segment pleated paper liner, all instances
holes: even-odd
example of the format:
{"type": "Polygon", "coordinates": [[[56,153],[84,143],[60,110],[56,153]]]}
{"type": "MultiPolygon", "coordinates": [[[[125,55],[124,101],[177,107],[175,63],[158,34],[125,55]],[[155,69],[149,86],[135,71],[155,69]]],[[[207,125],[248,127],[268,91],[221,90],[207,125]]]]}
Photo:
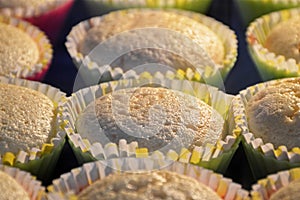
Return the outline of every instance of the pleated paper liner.
{"type": "Polygon", "coordinates": [[[37,45],[39,49],[39,52],[40,56],[38,62],[32,66],[17,66],[16,70],[10,72],[10,74],[2,74],[2,76],[8,76],[12,77],[23,78],[31,80],[37,80],[39,81],[43,79],[50,66],[51,60],[52,60],[53,52],[52,47],[46,35],[38,28],[32,25],[25,21],[14,18],[2,16],[0,14],[0,23],[2,23],[10,25],[15,27],[23,31],[29,35],[37,45]]]}
{"type": "Polygon", "coordinates": [[[262,15],[281,10],[286,9],[292,8],[299,7],[300,3],[300,1],[298,0],[247,0],[235,0],[236,5],[237,4],[239,11],[240,15],[241,15],[244,22],[245,26],[248,26],[250,22],[254,21],[257,18],[262,16],[262,15]]]}
{"type": "Polygon", "coordinates": [[[246,36],[249,51],[252,58],[258,70],[261,77],[264,81],[281,78],[288,77],[294,77],[300,75],[299,69],[300,63],[297,63],[295,59],[288,59],[281,55],[277,55],[265,48],[264,44],[269,33],[276,25],[293,17],[300,16],[300,8],[296,8],[294,9],[289,9],[271,13],[263,16],[257,19],[249,25],[247,29],[246,36]]]}
{"type": "MultiPolygon", "coordinates": [[[[197,51],[197,59],[191,60],[196,62],[196,64],[200,63],[198,67],[192,63],[195,67],[192,69],[188,67],[184,66],[180,68],[169,70],[162,72],[164,76],[172,76],[178,78],[182,78],[195,81],[205,82],[218,87],[223,87],[223,82],[234,65],[237,57],[237,39],[235,34],[229,27],[214,19],[201,14],[187,11],[173,10],[168,10],[191,18],[201,23],[211,29],[220,39],[224,45],[225,53],[223,64],[214,64],[205,52],[199,47],[197,51]]],[[[109,66],[98,63],[96,60],[99,59],[99,54],[96,54],[103,45],[95,48],[90,55],[83,55],[78,49],[82,40],[83,40],[89,30],[101,23],[101,17],[94,17],[85,21],[84,21],[73,27],[67,38],[67,42],[65,44],[69,53],[82,76],[86,78],[88,86],[101,82],[113,80],[117,80],[124,76],[128,71],[117,67],[113,68],[109,66]]],[[[126,10],[120,11],[115,14],[120,14],[135,11],[135,9],[126,10]]],[[[134,65],[130,71],[135,71],[134,65]]],[[[151,72],[153,77],[155,72],[151,72]]],[[[182,43],[183,46],[188,44],[182,43]]],[[[194,54],[189,56],[195,56],[194,54]]]]}
{"type": "Polygon", "coordinates": [[[121,173],[125,171],[134,172],[139,171],[167,170],[194,178],[198,181],[208,186],[219,195],[222,199],[231,200],[244,200],[249,199],[248,192],[241,188],[241,185],[234,183],[231,179],[223,177],[221,174],[214,173],[213,171],[197,166],[189,164],[167,160],[155,159],[149,157],[147,158],[118,158],[102,161],[98,161],[85,164],[82,167],[71,170],[71,172],[64,174],[58,179],[54,180],[52,185],[48,187],[49,192],[48,197],[49,200],[70,199],[76,199],[76,195],[83,189],[87,187],[97,180],[100,180],[113,173],[121,173]]]}
{"type": "Polygon", "coordinates": [[[37,82],[20,79],[8,78],[0,76],[0,83],[6,83],[21,86],[35,90],[42,93],[48,97],[53,101],[55,108],[56,120],[53,124],[56,131],[56,135],[52,138],[50,143],[44,143],[43,146],[38,146],[31,149],[29,153],[25,150],[21,150],[15,154],[11,152],[7,152],[3,155],[0,155],[0,163],[7,165],[16,167],[29,172],[38,177],[38,179],[48,181],[54,171],[58,159],[60,155],[65,142],[65,133],[63,130],[64,125],[66,124],[62,119],[62,110],[61,105],[66,99],[65,94],[58,89],[48,85],[37,82]]]}
{"type": "Polygon", "coordinates": [[[230,162],[233,155],[238,147],[239,139],[238,141],[235,135],[227,133],[228,128],[227,119],[227,112],[233,96],[226,94],[214,87],[196,82],[178,80],[162,79],[126,79],[122,80],[109,82],[94,86],[82,89],[74,93],[63,106],[63,111],[64,119],[70,123],[65,128],[71,146],[79,163],[83,163],[92,161],[118,157],[140,157],[147,156],[154,153],[163,157],[168,157],[174,160],[179,160],[192,163],[212,169],[219,172],[225,172],[230,162]],[[191,151],[184,149],[179,152],[171,149],[165,156],[164,153],[158,151],[154,152],[150,152],[145,148],[138,148],[138,142],[133,142],[129,144],[124,140],[122,140],[117,144],[110,143],[103,145],[97,142],[92,144],[88,139],[82,137],[77,133],[75,125],[77,119],[79,115],[86,107],[89,103],[106,94],[121,89],[139,87],[144,85],[152,86],[156,87],[159,86],[181,91],[188,94],[195,96],[214,108],[225,120],[224,129],[224,135],[223,140],[219,140],[216,144],[206,144],[205,146],[197,147],[191,151]]]}
{"type": "Polygon", "coordinates": [[[5,15],[11,17],[20,18],[38,27],[45,32],[50,39],[52,43],[55,43],[57,40],[65,20],[75,0],[52,0],[50,1],[44,1],[44,3],[39,5],[40,6],[20,7],[17,3],[15,7],[10,8],[6,7],[0,8],[0,14],[5,15]]]}
{"type": "Polygon", "coordinates": [[[137,0],[133,1],[129,0],[125,0],[121,1],[117,0],[85,0],[84,3],[86,5],[87,9],[92,16],[101,14],[102,13],[106,13],[110,11],[119,9],[138,8],[173,8],[189,10],[201,13],[205,13],[208,11],[209,7],[211,4],[211,0],[175,0],[171,1],[163,0],[137,0]]]}
{"type": "MultiPolygon", "coordinates": [[[[245,108],[249,100],[258,92],[270,85],[277,83],[282,80],[274,80],[267,82],[258,84],[249,87],[241,92],[233,98],[232,105],[229,112],[229,115],[233,121],[230,123],[235,123],[235,133],[241,136],[241,141],[248,161],[253,175],[256,180],[264,177],[268,174],[274,173],[281,170],[284,170],[299,166],[300,166],[300,149],[299,147],[288,150],[286,146],[282,145],[276,149],[271,143],[264,143],[261,138],[256,138],[249,130],[245,108]]],[[[284,80],[290,80],[288,79],[281,79],[284,80]]],[[[289,78],[292,80],[293,78],[289,78]]]]}
{"type": "MultiPolygon", "coordinates": [[[[1,171],[9,175],[13,178],[27,191],[29,196],[31,200],[42,200],[46,199],[46,195],[45,188],[42,186],[40,181],[36,180],[36,178],[29,173],[21,170],[20,169],[7,166],[0,164],[0,171],[1,171]]],[[[8,188],[10,187],[8,186],[7,186],[8,188]]]]}
{"type": "Polygon", "coordinates": [[[276,173],[269,175],[263,179],[257,181],[257,183],[252,186],[251,195],[252,199],[255,200],[267,200],[275,193],[280,189],[284,187],[289,185],[292,181],[300,180],[300,168],[295,168],[288,170],[280,171],[276,173]]]}

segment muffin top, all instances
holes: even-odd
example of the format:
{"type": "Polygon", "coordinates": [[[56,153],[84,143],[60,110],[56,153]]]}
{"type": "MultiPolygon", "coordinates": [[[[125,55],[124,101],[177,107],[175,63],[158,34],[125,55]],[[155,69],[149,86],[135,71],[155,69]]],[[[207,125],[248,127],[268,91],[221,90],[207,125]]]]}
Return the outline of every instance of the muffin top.
{"type": "Polygon", "coordinates": [[[41,93],[31,89],[19,86],[0,83],[0,155],[8,151],[11,152],[16,153],[21,150],[25,151],[35,147],[41,147],[42,144],[50,141],[54,119],[54,104],[48,97],[41,93]]]}
{"type": "MultiPolygon", "coordinates": [[[[143,28],[161,28],[175,31],[190,39],[196,44],[200,45],[215,63],[222,64],[224,57],[224,46],[216,34],[206,26],[191,18],[170,11],[154,10],[149,10],[145,9],[141,10],[130,10],[126,12],[122,11],[113,12],[103,16],[99,24],[89,30],[80,45],[79,50],[82,54],[86,55],[90,53],[92,49],[102,42],[123,32],[143,28]]],[[[147,34],[142,36],[143,44],[147,41],[152,41],[151,38],[147,38],[147,34]]],[[[130,46],[132,42],[124,39],[121,44],[130,46]]],[[[174,41],[174,45],[180,45],[180,41],[174,41]]],[[[155,37],[155,35],[151,37],[155,37]]]]}
{"type": "Polygon", "coordinates": [[[278,55],[282,55],[286,57],[287,59],[291,58],[295,59],[298,64],[300,61],[300,17],[294,17],[290,19],[280,23],[271,30],[266,39],[265,46],[269,51],[273,52],[278,55]]]}
{"type": "Polygon", "coordinates": [[[151,151],[168,149],[171,148],[175,150],[182,147],[191,148],[196,145],[199,146],[209,142],[215,144],[222,134],[224,120],[220,114],[206,103],[195,97],[179,91],[164,88],[142,87],[140,88],[133,88],[118,90],[100,97],[88,105],[78,117],[76,124],[77,131],[83,138],[87,138],[91,143],[98,142],[105,144],[109,142],[118,143],[120,139],[124,139],[129,143],[133,141],[137,141],[140,147],[145,147],[151,151]]]}
{"type": "Polygon", "coordinates": [[[183,200],[188,199],[199,200],[203,199],[208,200],[219,200],[221,199],[212,189],[190,177],[167,171],[156,171],[152,172],[128,173],[113,174],[108,176],[101,180],[95,182],[90,186],[81,191],[78,197],[79,200],[92,199],[114,200],[115,199],[129,199],[133,200],[142,199],[146,200],[155,199],[183,200]]]}
{"type": "Polygon", "coordinates": [[[300,198],[300,194],[299,190],[300,186],[300,180],[295,180],[297,181],[292,181],[291,183],[286,186],[281,188],[276,192],[272,195],[271,194],[270,200],[293,200],[298,199],[300,198]]]}
{"type": "Polygon", "coordinates": [[[9,175],[5,173],[2,171],[0,171],[0,189],[1,193],[0,198],[2,200],[8,200],[12,199],[17,200],[30,200],[30,198],[28,194],[20,184],[13,178],[9,175]]]}
{"type": "Polygon", "coordinates": [[[20,7],[24,8],[31,7],[37,7],[45,5],[51,3],[55,2],[55,0],[0,0],[0,8],[13,8],[20,7]]]}
{"type": "Polygon", "coordinates": [[[20,29],[15,27],[11,25],[5,24],[0,22],[0,44],[1,48],[0,55],[0,75],[5,75],[16,74],[19,69],[31,69],[38,61],[40,56],[39,53],[39,49],[37,45],[33,39],[26,33],[20,29]]]}
{"type": "Polygon", "coordinates": [[[281,81],[275,84],[269,86],[255,94],[249,101],[247,105],[246,110],[248,121],[250,131],[257,137],[262,138],[265,143],[269,142],[273,144],[276,149],[281,145],[285,145],[289,149],[300,146],[300,113],[299,109],[300,103],[300,81],[297,79],[292,79],[290,80],[281,81]]]}

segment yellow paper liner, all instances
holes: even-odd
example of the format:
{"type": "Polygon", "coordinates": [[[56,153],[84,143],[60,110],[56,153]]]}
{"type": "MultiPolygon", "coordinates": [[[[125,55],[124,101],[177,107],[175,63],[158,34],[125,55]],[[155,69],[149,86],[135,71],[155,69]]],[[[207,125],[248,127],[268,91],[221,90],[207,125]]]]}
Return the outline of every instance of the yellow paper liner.
{"type": "Polygon", "coordinates": [[[203,165],[208,168],[216,170],[221,172],[225,172],[231,158],[237,147],[239,142],[236,136],[229,134],[223,137],[223,140],[218,140],[216,144],[208,144],[198,147],[196,147],[192,150],[183,149],[179,152],[171,149],[165,154],[159,151],[150,152],[144,148],[140,149],[137,142],[128,143],[124,140],[120,140],[118,144],[110,143],[103,145],[97,142],[92,144],[86,139],[81,137],[76,131],[75,123],[80,113],[84,110],[86,106],[97,98],[112,91],[127,88],[137,87],[142,85],[154,83],[170,89],[181,91],[188,94],[196,96],[211,106],[222,115],[226,123],[228,110],[233,96],[226,94],[214,87],[196,82],[178,80],[162,79],[124,79],[126,80],[113,81],[82,89],[72,94],[67,103],[63,105],[63,117],[68,124],[64,127],[79,163],[82,163],[94,160],[98,160],[123,157],[143,157],[153,155],[163,158],[168,158],[172,160],[179,160],[183,162],[203,165]],[[228,160],[221,164],[219,163],[221,159],[228,160]],[[210,163],[213,159],[220,159],[219,161],[210,163]],[[226,152],[228,155],[224,156],[226,152]]]}
{"type": "Polygon", "coordinates": [[[242,186],[236,183],[235,183],[230,179],[224,177],[220,174],[214,173],[213,171],[194,165],[166,160],[147,157],[149,158],[126,158],[120,159],[120,158],[103,161],[99,161],[85,164],[82,167],[71,170],[71,172],[64,174],[58,179],[53,180],[53,184],[48,187],[48,200],[57,199],[72,198],[76,199],[76,195],[83,189],[87,187],[97,180],[100,180],[112,173],[121,173],[125,171],[142,171],[165,170],[174,172],[194,178],[198,181],[208,186],[219,195],[222,199],[233,200],[244,200],[249,199],[248,192],[240,187],[242,186]]]}
{"type": "Polygon", "coordinates": [[[41,200],[46,198],[46,194],[45,189],[42,185],[40,181],[36,180],[36,178],[27,172],[23,171],[19,169],[7,166],[0,164],[0,171],[1,171],[9,175],[17,181],[27,192],[31,200],[41,200]]]}
{"type": "Polygon", "coordinates": [[[300,69],[300,63],[297,63],[295,59],[290,58],[286,58],[282,55],[277,55],[270,51],[266,48],[264,46],[265,41],[269,33],[276,25],[293,17],[300,16],[300,8],[294,8],[275,12],[268,14],[256,19],[255,21],[251,23],[247,29],[246,36],[249,51],[252,58],[255,63],[258,70],[263,80],[268,80],[278,78],[299,76],[300,74],[299,67],[300,69]]]}
{"type": "MultiPolygon", "coordinates": [[[[9,78],[0,76],[0,83],[11,84],[21,86],[35,90],[44,94],[52,100],[54,104],[55,108],[56,118],[56,122],[54,123],[56,135],[51,139],[51,143],[46,143],[40,147],[32,148],[29,152],[21,150],[16,154],[7,151],[4,155],[0,155],[0,161],[4,164],[13,166],[21,164],[28,164],[32,161],[36,161],[53,152],[57,147],[61,146],[64,141],[65,133],[63,130],[64,125],[66,124],[62,119],[62,111],[61,104],[66,101],[66,94],[60,91],[60,90],[49,85],[43,84],[39,82],[30,81],[22,79],[13,78],[9,78]]],[[[32,169],[28,169],[29,171],[32,169]]]]}
{"type": "Polygon", "coordinates": [[[240,91],[240,93],[233,98],[231,106],[229,110],[229,116],[231,120],[232,125],[230,126],[235,128],[228,131],[233,132],[236,136],[241,138],[245,151],[247,157],[253,174],[256,179],[262,178],[268,174],[276,172],[276,171],[288,169],[294,167],[300,166],[300,147],[295,148],[288,150],[286,146],[282,145],[276,149],[271,143],[264,143],[262,139],[256,137],[250,132],[247,121],[246,109],[247,102],[258,92],[269,86],[279,82],[288,80],[299,79],[297,78],[287,78],[283,79],[275,80],[257,84],[249,87],[244,90],[240,91]]]}
{"type": "Polygon", "coordinates": [[[52,59],[53,53],[52,46],[49,41],[47,37],[38,27],[34,26],[29,23],[22,20],[10,17],[8,17],[0,15],[0,23],[2,23],[10,25],[16,27],[29,35],[37,45],[39,50],[39,59],[37,63],[32,66],[17,66],[16,71],[9,74],[5,74],[5,76],[7,76],[15,78],[21,78],[34,77],[34,75],[39,73],[48,68],[52,59]]]}
{"type": "Polygon", "coordinates": [[[251,196],[253,200],[268,200],[272,195],[273,194],[283,187],[287,186],[288,185],[293,181],[298,180],[300,179],[300,168],[293,168],[293,169],[281,171],[277,173],[269,175],[265,178],[260,180],[258,180],[256,184],[252,185],[251,196]]]}
{"type": "MultiPolygon", "coordinates": [[[[167,72],[164,76],[169,76],[173,78],[182,79],[192,80],[204,82],[208,79],[212,78],[213,85],[218,85],[218,84],[215,79],[225,79],[228,73],[233,67],[237,57],[237,39],[235,34],[229,27],[214,19],[201,14],[187,11],[178,10],[170,9],[170,11],[186,16],[195,20],[201,23],[209,28],[219,37],[222,42],[224,46],[225,52],[225,57],[222,65],[216,65],[220,72],[220,74],[218,74],[211,72],[204,65],[202,69],[206,72],[202,76],[206,76],[208,77],[203,77],[194,69],[181,69],[167,72]]],[[[87,20],[81,22],[72,28],[71,32],[68,34],[66,43],[65,44],[68,51],[78,69],[82,70],[83,73],[88,73],[92,77],[93,77],[97,80],[105,74],[108,80],[116,80],[120,78],[125,72],[120,68],[112,68],[108,66],[104,67],[103,66],[99,67],[96,62],[92,61],[94,60],[88,56],[82,54],[78,49],[82,40],[83,40],[89,30],[94,27],[101,23],[102,17],[94,17],[87,20]],[[104,72],[108,72],[106,75],[104,72]]],[[[130,9],[128,10],[119,11],[119,13],[125,13],[136,9],[130,9]]],[[[136,74],[133,74],[133,78],[137,76],[136,74]]]]}
{"type": "Polygon", "coordinates": [[[26,18],[37,17],[41,15],[59,7],[63,5],[69,1],[70,0],[57,0],[53,1],[46,1],[42,4],[38,6],[36,6],[20,7],[17,3],[15,7],[9,8],[0,8],[0,12],[3,16],[4,15],[11,17],[26,18]]]}

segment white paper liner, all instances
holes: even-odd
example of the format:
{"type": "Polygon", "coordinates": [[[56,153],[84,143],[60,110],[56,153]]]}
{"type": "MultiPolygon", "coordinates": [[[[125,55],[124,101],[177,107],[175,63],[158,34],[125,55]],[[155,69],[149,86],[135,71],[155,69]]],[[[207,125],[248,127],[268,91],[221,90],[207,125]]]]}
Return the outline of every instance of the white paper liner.
{"type": "Polygon", "coordinates": [[[23,171],[19,169],[3,165],[0,164],[0,171],[2,171],[9,175],[13,178],[27,191],[29,196],[31,200],[42,200],[46,199],[46,194],[45,189],[42,185],[40,181],[36,180],[30,173],[23,171]]]}
{"type": "Polygon", "coordinates": [[[24,80],[25,79],[9,78],[0,76],[0,83],[4,83],[16,85],[21,86],[35,90],[42,93],[48,97],[52,100],[56,108],[55,112],[57,113],[56,121],[54,126],[56,126],[57,132],[55,136],[51,140],[50,144],[44,144],[43,148],[39,147],[33,148],[28,152],[21,150],[15,155],[10,152],[5,153],[4,155],[0,155],[0,163],[4,163],[12,165],[17,162],[23,163],[27,163],[32,160],[36,160],[42,157],[44,153],[50,153],[54,149],[61,144],[65,137],[65,133],[63,130],[64,122],[61,115],[62,111],[61,105],[66,101],[66,94],[62,92],[58,89],[46,84],[43,84],[39,82],[24,80]]]}
{"type": "Polygon", "coordinates": [[[259,180],[256,184],[252,185],[251,195],[253,200],[268,200],[271,196],[273,194],[279,190],[279,189],[288,185],[293,181],[298,180],[300,179],[300,168],[293,168],[293,169],[281,171],[275,174],[268,175],[266,178],[259,180]]]}
{"type": "Polygon", "coordinates": [[[56,0],[54,1],[45,1],[45,3],[38,6],[35,6],[21,7],[17,5],[13,8],[0,8],[0,12],[3,16],[4,15],[12,17],[16,17],[25,18],[36,17],[55,9],[63,5],[69,1],[71,0],[56,0]]]}
{"type": "Polygon", "coordinates": [[[254,95],[258,92],[266,88],[270,85],[283,81],[297,79],[295,78],[287,78],[279,80],[275,80],[257,84],[253,86],[251,86],[246,89],[241,91],[238,95],[233,98],[232,105],[230,109],[231,114],[235,124],[236,132],[238,135],[242,135],[246,142],[248,144],[254,149],[258,152],[260,152],[267,157],[274,158],[279,161],[287,161],[291,163],[300,163],[300,148],[293,148],[292,150],[288,151],[287,147],[283,145],[277,148],[278,149],[274,148],[273,144],[269,143],[263,143],[262,138],[256,138],[249,130],[247,119],[246,111],[245,106],[246,108],[247,103],[251,98],[254,95]]]}
{"type": "MultiPolygon", "coordinates": [[[[113,68],[113,69],[109,66],[99,66],[93,59],[88,56],[83,55],[78,49],[82,40],[84,39],[88,31],[89,30],[94,27],[101,23],[102,17],[93,17],[93,18],[83,21],[73,27],[71,31],[67,37],[67,40],[65,44],[69,53],[78,69],[83,73],[83,75],[87,74],[98,81],[99,81],[99,77],[106,78],[109,80],[116,80],[120,78],[126,72],[119,68],[113,68]]],[[[169,11],[175,12],[186,16],[195,20],[201,23],[211,29],[220,39],[224,45],[225,51],[225,57],[223,62],[221,65],[217,65],[217,67],[220,71],[223,79],[231,69],[236,61],[237,53],[237,39],[235,34],[229,27],[214,19],[206,16],[199,13],[196,14],[193,12],[170,9],[169,11]]],[[[184,78],[190,80],[194,78],[195,74],[195,69],[188,69],[180,71],[184,72],[184,78]]],[[[204,76],[204,80],[217,75],[217,74],[211,72],[203,66],[202,70],[206,72],[202,74],[204,76]]],[[[177,73],[173,71],[168,71],[164,76],[169,76],[176,79],[177,73]]],[[[137,76],[137,75],[133,70],[133,78],[137,76]]],[[[205,59],[205,54],[201,56],[205,59]]],[[[221,77],[217,77],[216,79],[221,77]]]]}
{"type": "Polygon", "coordinates": [[[248,26],[246,36],[247,43],[252,57],[256,64],[260,72],[263,79],[267,80],[279,77],[283,77],[300,76],[300,63],[297,63],[295,59],[291,58],[286,58],[282,55],[277,55],[270,51],[266,48],[264,46],[265,41],[269,33],[276,25],[293,17],[300,16],[300,8],[294,8],[275,12],[268,14],[258,18],[248,26]]]}
{"type": "MultiPolygon", "coordinates": [[[[98,142],[91,144],[87,139],[83,138],[75,131],[76,129],[75,125],[78,115],[84,110],[86,106],[97,98],[109,92],[121,89],[136,87],[142,85],[143,80],[136,80],[133,79],[129,80],[114,81],[100,84],[101,85],[85,88],[74,93],[63,106],[63,117],[68,124],[65,126],[65,130],[69,138],[69,141],[82,153],[90,153],[95,160],[124,157],[144,157],[149,155],[161,157],[188,163],[188,162],[196,164],[202,161],[209,161],[214,158],[217,158],[225,152],[230,150],[233,145],[237,142],[237,137],[234,135],[225,135],[223,140],[218,140],[216,144],[207,143],[207,144],[199,147],[195,147],[192,151],[184,148],[179,152],[171,149],[165,154],[159,151],[149,152],[143,148],[138,149],[138,142],[133,142],[128,144],[125,140],[120,140],[119,144],[109,143],[102,145],[98,142]]],[[[226,94],[214,87],[196,82],[185,81],[181,80],[159,79],[150,79],[143,83],[161,83],[161,85],[170,89],[178,90],[195,96],[201,99],[210,105],[222,115],[226,122],[227,117],[227,112],[231,103],[233,96],[226,94]]]]}
{"type": "Polygon", "coordinates": [[[15,77],[19,78],[20,77],[34,77],[34,75],[48,68],[52,59],[53,55],[53,52],[52,47],[47,37],[38,27],[34,26],[27,22],[22,20],[10,17],[0,16],[0,23],[4,23],[18,28],[22,30],[29,35],[32,39],[37,45],[39,50],[39,59],[37,63],[32,66],[17,66],[15,71],[10,73],[11,74],[5,74],[5,76],[15,77]]]}
{"type": "Polygon", "coordinates": [[[98,180],[102,179],[112,173],[118,173],[124,171],[148,171],[157,170],[160,166],[164,167],[160,169],[171,171],[194,178],[198,181],[208,186],[222,198],[228,200],[249,199],[247,191],[241,188],[241,185],[235,183],[230,179],[224,177],[220,174],[214,173],[213,171],[189,164],[178,162],[174,162],[166,160],[147,158],[125,158],[123,159],[113,159],[104,161],[100,161],[84,164],[82,167],[71,170],[71,172],[64,174],[58,179],[54,180],[52,185],[48,187],[48,196],[49,200],[64,199],[76,195],[83,189],[98,180]],[[113,168],[107,167],[109,166],[113,166],[113,168]]]}

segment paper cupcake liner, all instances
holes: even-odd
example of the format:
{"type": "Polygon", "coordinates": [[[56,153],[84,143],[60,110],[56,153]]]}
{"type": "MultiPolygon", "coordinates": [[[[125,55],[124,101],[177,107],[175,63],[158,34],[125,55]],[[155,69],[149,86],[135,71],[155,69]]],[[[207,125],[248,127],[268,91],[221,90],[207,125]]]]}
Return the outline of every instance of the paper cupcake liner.
{"type": "Polygon", "coordinates": [[[0,23],[11,25],[20,29],[29,35],[36,43],[38,47],[39,51],[40,57],[37,63],[33,66],[18,66],[15,72],[11,72],[10,74],[6,74],[3,76],[7,76],[19,78],[24,78],[32,80],[42,80],[50,65],[52,59],[53,53],[52,47],[47,37],[41,30],[25,21],[14,18],[2,16],[0,16],[0,23]]]}
{"type": "Polygon", "coordinates": [[[298,180],[300,179],[300,168],[293,168],[293,169],[277,172],[279,173],[269,175],[265,178],[260,180],[255,184],[252,186],[251,195],[253,200],[267,200],[276,192],[281,188],[288,185],[293,181],[298,180]]]}
{"type": "Polygon", "coordinates": [[[65,132],[63,131],[63,127],[66,123],[62,119],[62,110],[61,105],[66,99],[65,94],[58,89],[48,85],[37,82],[21,79],[1,77],[0,75],[0,83],[6,83],[21,86],[35,90],[44,94],[52,100],[56,108],[56,121],[54,126],[56,126],[56,135],[52,138],[50,143],[45,143],[40,147],[32,148],[29,152],[21,150],[15,154],[11,152],[7,152],[0,156],[0,163],[16,167],[29,172],[36,176],[41,180],[47,180],[55,168],[56,164],[61,152],[65,142],[65,132]]]}
{"type": "MultiPolygon", "coordinates": [[[[287,147],[283,145],[275,149],[272,143],[264,143],[261,138],[256,138],[249,130],[245,109],[247,102],[251,99],[253,95],[270,85],[277,83],[282,80],[274,80],[267,82],[258,84],[251,86],[246,89],[242,91],[238,95],[233,98],[232,105],[229,112],[229,116],[234,120],[230,122],[236,124],[230,127],[236,127],[234,131],[236,135],[240,135],[244,150],[254,177],[257,179],[264,177],[268,174],[277,172],[278,171],[288,169],[295,167],[300,166],[300,148],[293,148],[292,150],[288,151],[287,147]]],[[[295,78],[290,78],[291,80],[295,78]]],[[[283,79],[286,80],[290,79],[283,79]]]]}
{"type": "Polygon", "coordinates": [[[52,42],[56,41],[59,35],[61,29],[67,16],[67,15],[73,4],[74,0],[57,0],[53,1],[50,1],[38,7],[33,7],[35,8],[30,7],[26,8],[22,7],[8,8],[0,8],[0,14],[5,15],[12,17],[20,18],[29,22],[34,25],[38,27],[45,32],[52,42]]]}
{"type": "Polygon", "coordinates": [[[122,1],[118,0],[87,0],[84,2],[89,12],[93,15],[99,15],[99,13],[105,13],[114,10],[118,9],[139,8],[173,8],[189,10],[198,12],[202,13],[206,13],[211,3],[211,0],[174,0],[170,1],[162,0],[154,0],[156,1],[148,0],[135,0],[137,1],[125,0],[122,1]]]}
{"type": "Polygon", "coordinates": [[[222,199],[233,200],[237,200],[239,199],[244,200],[249,199],[248,192],[242,189],[240,184],[232,182],[232,180],[224,177],[220,174],[215,173],[212,171],[196,166],[189,164],[178,162],[171,162],[167,160],[157,160],[149,158],[125,158],[121,159],[113,159],[105,161],[100,161],[84,164],[82,167],[71,170],[71,172],[64,174],[58,179],[54,180],[52,185],[48,187],[49,192],[48,197],[49,200],[64,199],[74,197],[83,189],[87,187],[97,180],[100,180],[112,173],[122,173],[122,171],[148,171],[157,170],[160,164],[163,167],[158,169],[166,170],[174,172],[194,178],[198,181],[208,186],[219,195],[222,199]]]}
{"type": "Polygon", "coordinates": [[[263,16],[257,19],[249,25],[248,29],[247,27],[246,38],[249,52],[258,70],[261,77],[263,81],[274,79],[286,77],[294,77],[300,75],[299,69],[300,67],[300,63],[297,63],[295,59],[288,59],[281,55],[276,55],[268,50],[264,45],[266,38],[269,33],[275,26],[281,22],[289,19],[293,17],[300,16],[300,11],[299,7],[294,9],[289,9],[271,13],[263,16]]]}
{"type": "Polygon", "coordinates": [[[298,0],[263,0],[265,1],[257,0],[235,0],[245,25],[247,25],[251,22],[257,18],[262,16],[262,15],[281,10],[286,9],[292,8],[299,7],[300,3],[300,1],[298,0]]]}
{"type": "MultiPolygon", "coordinates": [[[[184,15],[197,21],[208,27],[219,36],[220,40],[223,42],[225,50],[225,57],[223,62],[221,65],[211,66],[211,62],[205,52],[197,52],[203,61],[201,64],[201,69],[195,69],[185,68],[170,70],[162,75],[178,79],[184,79],[209,83],[217,87],[222,87],[225,79],[229,72],[233,67],[237,57],[237,41],[235,33],[227,26],[219,22],[212,18],[194,12],[175,10],[170,11],[184,15]],[[199,70],[204,72],[201,75],[199,70]]],[[[85,21],[84,21],[73,27],[67,38],[67,40],[65,44],[69,53],[78,69],[80,74],[87,79],[87,85],[89,86],[101,82],[121,79],[126,73],[134,73],[133,77],[139,76],[139,73],[135,73],[136,69],[134,68],[129,72],[119,68],[113,68],[109,66],[99,66],[95,59],[91,58],[92,54],[87,56],[83,55],[78,49],[79,45],[86,35],[89,30],[101,23],[101,17],[94,17],[85,21]]],[[[118,13],[126,12],[130,12],[130,10],[123,10],[118,13]]]]}
{"type": "Polygon", "coordinates": [[[63,106],[63,112],[64,118],[69,124],[65,126],[65,130],[69,139],[70,144],[74,152],[77,159],[80,164],[92,161],[112,158],[125,157],[144,157],[142,156],[153,154],[169,158],[173,160],[179,160],[192,163],[212,169],[219,172],[225,172],[230,162],[233,155],[238,147],[239,142],[234,135],[227,135],[224,139],[217,142],[217,144],[209,144],[197,147],[191,151],[183,148],[180,152],[170,149],[167,153],[158,151],[152,152],[150,153],[147,148],[138,148],[138,142],[133,142],[129,144],[124,140],[120,140],[119,144],[110,143],[103,145],[96,143],[91,144],[87,139],[81,137],[76,131],[75,124],[78,116],[90,102],[103,95],[120,89],[138,87],[147,84],[160,85],[167,88],[184,92],[196,96],[211,106],[222,115],[225,120],[224,130],[227,130],[227,126],[226,122],[228,109],[231,102],[232,96],[224,93],[217,88],[196,82],[185,81],[165,79],[124,79],[126,80],[114,81],[105,83],[80,90],[74,93],[63,106]]]}
{"type": "Polygon", "coordinates": [[[35,179],[32,175],[27,172],[23,171],[19,169],[3,165],[0,164],[0,171],[1,171],[9,175],[13,178],[27,191],[29,196],[31,200],[42,200],[46,199],[46,194],[45,189],[41,184],[41,182],[35,179]]]}

